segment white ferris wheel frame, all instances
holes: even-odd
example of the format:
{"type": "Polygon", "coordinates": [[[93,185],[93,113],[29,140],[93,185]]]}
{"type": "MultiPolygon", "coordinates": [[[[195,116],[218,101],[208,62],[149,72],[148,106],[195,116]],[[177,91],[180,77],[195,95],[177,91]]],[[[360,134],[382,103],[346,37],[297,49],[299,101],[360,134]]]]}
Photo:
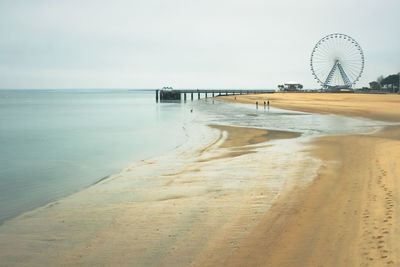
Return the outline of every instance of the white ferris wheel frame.
{"type": "Polygon", "coordinates": [[[347,35],[338,33],[334,33],[326,36],[319,40],[312,51],[310,62],[311,70],[315,80],[322,85],[323,88],[338,87],[346,87],[351,88],[360,78],[364,69],[364,54],[360,45],[351,37],[347,35]]]}

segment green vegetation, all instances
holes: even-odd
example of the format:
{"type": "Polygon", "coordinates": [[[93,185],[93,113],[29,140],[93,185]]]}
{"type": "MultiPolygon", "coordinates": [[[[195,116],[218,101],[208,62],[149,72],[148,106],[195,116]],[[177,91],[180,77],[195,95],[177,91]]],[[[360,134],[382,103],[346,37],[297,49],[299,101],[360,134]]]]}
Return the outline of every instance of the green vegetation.
{"type": "Polygon", "coordinates": [[[369,83],[370,87],[370,89],[375,90],[381,90],[381,84],[377,81],[373,81],[369,83]]]}
{"type": "Polygon", "coordinates": [[[384,91],[393,93],[398,92],[399,94],[399,87],[400,73],[398,74],[393,74],[386,77],[383,77],[382,75],[378,77],[376,81],[373,81],[369,83],[370,86],[370,90],[379,91],[384,91]]]}

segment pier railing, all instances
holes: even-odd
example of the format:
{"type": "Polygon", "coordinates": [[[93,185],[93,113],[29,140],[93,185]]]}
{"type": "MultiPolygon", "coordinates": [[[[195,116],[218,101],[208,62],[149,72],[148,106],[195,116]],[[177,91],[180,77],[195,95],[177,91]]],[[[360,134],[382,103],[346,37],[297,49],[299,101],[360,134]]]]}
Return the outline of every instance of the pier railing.
{"type": "Polygon", "coordinates": [[[276,90],[263,90],[259,89],[255,90],[255,89],[252,90],[244,89],[190,89],[168,90],[156,90],[156,101],[171,100],[181,100],[182,94],[185,101],[187,98],[187,94],[189,94],[192,101],[197,93],[197,99],[200,99],[202,94],[207,98],[208,96],[212,97],[226,95],[236,95],[257,94],[274,93],[276,90]]]}

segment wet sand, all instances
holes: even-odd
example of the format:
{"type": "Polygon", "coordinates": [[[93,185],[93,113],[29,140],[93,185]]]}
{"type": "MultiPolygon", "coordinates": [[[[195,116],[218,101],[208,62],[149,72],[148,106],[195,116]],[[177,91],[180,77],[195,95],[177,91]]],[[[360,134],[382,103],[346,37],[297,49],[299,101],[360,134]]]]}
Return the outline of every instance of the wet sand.
{"type": "MultiPolygon", "coordinates": [[[[295,190],[286,194],[282,194],[269,211],[232,256],[225,263],[229,266],[400,266],[400,208],[398,204],[400,196],[400,126],[390,126],[377,133],[368,135],[327,136],[318,138],[312,142],[313,146],[311,153],[323,162],[314,181],[304,190],[295,190]]],[[[322,113],[331,113],[352,116],[357,116],[388,121],[400,121],[399,95],[347,95],[325,94],[277,94],[261,96],[237,96],[237,101],[248,103],[252,101],[263,101],[266,97],[271,101],[271,105],[283,108],[322,113]],[[340,99],[341,104],[330,104],[340,99]]]]}
{"type": "Polygon", "coordinates": [[[278,145],[272,141],[286,140],[295,142],[298,133],[236,127],[212,125],[201,134],[184,146],[166,155],[139,163],[129,167],[121,173],[110,177],[81,192],[5,222],[0,228],[0,266],[175,266],[202,265],[203,260],[213,258],[212,265],[223,265],[258,223],[281,192],[294,186],[303,187],[309,182],[317,165],[301,151],[271,152],[269,148],[278,145]],[[289,163],[296,164],[297,168],[280,170],[289,163]]]}
{"type": "Polygon", "coordinates": [[[333,114],[356,117],[369,118],[367,119],[395,122],[399,122],[400,110],[400,94],[384,94],[380,95],[374,94],[342,94],[310,93],[276,93],[272,94],[242,95],[217,97],[230,102],[238,102],[252,104],[254,105],[257,100],[262,107],[264,101],[270,100],[270,106],[284,109],[325,114],[333,114]]]}
{"type": "MultiPolygon", "coordinates": [[[[193,147],[183,147],[165,156],[141,162],[81,192],[34,211],[26,213],[0,226],[0,262],[6,266],[189,266],[396,266],[400,265],[399,188],[400,128],[392,125],[377,133],[318,137],[302,150],[269,150],[279,142],[294,140],[300,134],[248,128],[210,125],[212,135],[198,136],[196,140],[203,140],[193,147]]],[[[329,105],[330,113],[352,116],[360,116],[390,121],[400,121],[400,112],[387,96],[368,96],[369,106],[354,105],[357,96],[344,95],[350,100],[335,108],[329,105]],[[366,112],[378,106],[384,106],[379,114],[366,112]]],[[[288,100],[278,107],[291,109],[306,110],[308,105],[313,107],[313,112],[327,113],[326,105],[342,96],[315,94],[316,100],[305,100],[299,105],[301,94],[293,94],[293,103],[288,100]]],[[[237,96],[237,101],[250,102],[263,96],[237,96]]],[[[267,95],[273,106],[277,104],[279,96],[267,95]]]]}
{"type": "Polygon", "coordinates": [[[313,142],[315,146],[314,154],[324,161],[314,182],[304,190],[298,190],[286,195],[282,195],[249,236],[227,262],[229,266],[383,266],[389,265],[398,266],[400,262],[399,240],[400,234],[400,209],[398,204],[400,193],[400,165],[397,161],[400,157],[400,131],[397,126],[373,135],[355,135],[322,137],[313,142]],[[391,137],[396,132],[396,138],[391,137]]]}

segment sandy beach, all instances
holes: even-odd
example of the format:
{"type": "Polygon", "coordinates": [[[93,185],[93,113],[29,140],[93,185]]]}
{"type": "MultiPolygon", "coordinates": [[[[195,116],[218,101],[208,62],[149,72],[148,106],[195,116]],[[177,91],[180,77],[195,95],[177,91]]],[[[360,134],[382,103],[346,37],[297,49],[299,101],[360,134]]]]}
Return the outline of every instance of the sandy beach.
{"type": "Polygon", "coordinates": [[[260,95],[220,97],[227,101],[253,104],[269,99],[272,106],[300,111],[361,117],[389,122],[387,127],[376,133],[318,137],[297,147],[296,139],[301,133],[228,126],[210,125],[194,131],[195,144],[190,142],[168,154],[138,163],[83,191],[8,221],[0,226],[0,266],[11,266],[254,266],[398,266],[400,262],[400,208],[397,204],[400,197],[399,181],[400,173],[400,127],[389,124],[400,121],[400,95],[276,94],[260,95]],[[297,148],[292,150],[270,148],[288,145],[297,148]]]}
{"type": "MultiPolygon", "coordinates": [[[[397,204],[400,196],[399,188],[400,166],[398,162],[400,154],[400,126],[391,126],[375,134],[365,135],[331,136],[318,138],[313,141],[314,148],[311,152],[324,162],[320,168],[317,176],[311,185],[304,190],[293,192],[289,195],[283,195],[251,234],[241,248],[228,260],[228,265],[239,266],[371,266],[400,265],[400,245],[399,208],[397,204]]],[[[258,100],[261,104],[265,99],[270,100],[270,105],[288,109],[322,113],[331,113],[349,116],[356,116],[385,121],[400,121],[400,95],[288,94],[275,94],[259,96],[238,96],[236,100],[247,104],[258,100]]],[[[235,101],[232,96],[229,101],[235,101]]]]}
{"type": "Polygon", "coordinates": [[[272,141],[285,140],[295,143],[299,133],[214,125],[193,128],[189,141],[183,146],[165,155],[132,165],[123,171],[83,191],[5,222],[0,228],[0,260],[6,266],[175,266],[198,265],[217,251],[218,255],[213,264],[222,265],[266,213],[282,190],[297,186],[305,186],[315,172],[316,162],[304,152],[282,151],[271,152],[269,148],[277,145],[272,141]],[[286,166],[290,161],[300,166],[280,171],[278,177],[272,169],[280,170],[282,165],[286,166]]]}
{"type": "Polygon", "coordinates": [[[360,117],[375,120],[394,122],[399,122],[399,113],[400,95],[388,94],[383,94],[379,95],[375,94],[343,94],[303,93],[275,93],[273,94],[243,95],[239,96],[225,96],[220,98],[226,100],[224,101],[246,103],[255,105],[258,100],[260,107],[263,106],[263,102],[269,100],[271,106],[284,109],[325,114],[334,114],[346,116],[360,117]]]}

